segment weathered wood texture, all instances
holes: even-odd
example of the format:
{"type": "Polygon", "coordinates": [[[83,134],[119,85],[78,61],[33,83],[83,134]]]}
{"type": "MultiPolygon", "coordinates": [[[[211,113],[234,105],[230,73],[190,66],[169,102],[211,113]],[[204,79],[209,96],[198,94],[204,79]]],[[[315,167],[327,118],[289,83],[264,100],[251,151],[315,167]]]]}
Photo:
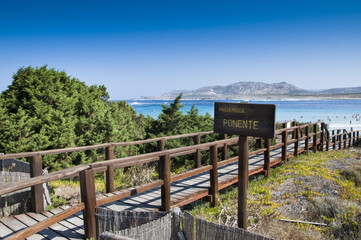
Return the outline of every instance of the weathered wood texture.
{"type": "Polygon", "coordinates": [[[193,216],[187,212],[176,211],[158,216],[154,217],[155,214],[150,212],[131,212],[125,211],[121,212],[115,211],[106,211],[99,209],[102,214],[102,218],[99,222],[99,231],[102,232],[99,238],[103,240],[138,239],[148,240],[159,239],[180,239],[176,236],[181,233],[184,239],[207,239],[211,240],[215,239],[220,240],[247,240],[262,239],[267,240],[268,238],[238,228],[212,223],[193,216]]]}
{"type": "MultiPolygon", "coordinates": [[[[88,226],[95,226],[95,207],[100,205],[104,208],[116,210],[155,211],[162,209],[166,210],[173,206],[181,206],[203,198],[213,201],[217,198],[215,193],[224,188],[238,182],[238,163],[238,157],[234,157],[218,162],[217,157],[217,149],[237,143],[237,138],[225,139],[210,143],[206,143],[174,149],[164,150],[164,138],[158,139],[160,151],[146,154],[118,159],[112,159],[111,145],[106,145],[109,149],[107,155],[107,161],[83,165],[53,173],[32,178],[27,181],[14,185],[7,184],[0,187],[0,195],[15,191],[26,187],[30,187],[42,184],[46,182],[80,174],[81,178],[82,200],[84,204],[84,216],[77,214],[70,217],[64,216],[54,216],[55,211],[45,212],[40,214],[28,213],[26,217],[0,219],[0,228],[4,233],[1,238],[10,236],[30,226],[48,226],[56,220],[63,226],[73,226],[76,230],[68,228],[73,235],[79,234],[88,236],[96,236],[95,227],[88,226]],[[98,195],[95,200],[94,172],[110,166],[123,167],[145,163],[153,161],[160,161],[160,179],[152,183],[127,189],[121,191],[98,195]],[[193,154],[199,151],[210,151],[211,164],[197,168],[178,175],[170,176],[169,164],[172,157],[193,154]],[[30,217],[37,221],[45,221],[38,224],[28,219],[30,217]],[[86,227],[84,232],[84,220],[86,227]],[[20,218],[27,223],[21,222],[20,218]]],[[[327,129],[323,126],[317,133],[319,123],[299,127],[295,126],[287,129],[276,130],[277,134],[283,135],[282,141],[271,147],[265,140],[265,148],[260,149],[249,153],[249,163],[245,167],[248,171],[248,175],[265,172],[269,172],[269,168],[289,158],[302,152],[306,152],[310,149],[322,150],[327,149],[327,141],[333,138],[332,145],[337,149],[353,146],[355,137],[345,131],[337,131],[337,134],[323,134],[324,141],[320,140],[321,133],[327,129]],[[310,126],[312,133],[308,131],[310,126]]],[[[37,234],[33,235],[29,238],[41,239],[44,229],[37,234]]],[[[48,229],[55,229],[53,224],[48,229]]],[[[248,178],[242,183],[248,183],[248,178]]],[[[198,136],[194,133],[191,137],[198,136]]],[[[67,234],[59,234],[63,237],[67,234]]],[[[112,178],[110,173],[108,178],[112,178]]]]}

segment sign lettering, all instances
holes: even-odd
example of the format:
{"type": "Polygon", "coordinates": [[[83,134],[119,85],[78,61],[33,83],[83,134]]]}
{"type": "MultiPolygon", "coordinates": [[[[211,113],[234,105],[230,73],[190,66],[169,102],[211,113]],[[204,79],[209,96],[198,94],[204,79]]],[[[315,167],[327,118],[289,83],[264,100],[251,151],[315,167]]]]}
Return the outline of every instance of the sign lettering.
{"type": "Polygon", "coordinates": [[[271,104],[258,104],[236,103],[227,103],[215,102],[215,108],[214,131],[219,133],[223,133],[244,136],[265,137],[270,138],[274,138],[275,126],[275,112],[276,106],[271,104]]]}

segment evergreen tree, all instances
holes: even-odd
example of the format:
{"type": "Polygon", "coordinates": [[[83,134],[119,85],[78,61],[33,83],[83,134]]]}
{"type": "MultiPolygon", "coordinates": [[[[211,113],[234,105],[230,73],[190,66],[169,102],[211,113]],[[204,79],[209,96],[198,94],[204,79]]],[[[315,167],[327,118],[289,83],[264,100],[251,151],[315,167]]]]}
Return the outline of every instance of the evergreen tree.
{"type": "MultiPolygon", "coordinates": [[[[142,137],[143,132],[141,123],[132,107],[124,102],[114,102],[108,101],[109,96],[104,86],[86,86],[86,84],[68,76],[65,72],[60,72],[43,66],[39,68],[20,68],[13,78],[12,85],[0,95],[0,118],[1,122],[0,131],[0,152],[8,153],[34,151],[96,144],[110,142],[130,141],[142,137]]],[[[69,155],[55,156],[51,155],[44,157],[44,166],[52,169],[58,169],[91,161],[96,161],[104,156],[93,150],[69,155]]],[[[124,151],[137,151],[133,148],[129,148],[124,151]]]]}

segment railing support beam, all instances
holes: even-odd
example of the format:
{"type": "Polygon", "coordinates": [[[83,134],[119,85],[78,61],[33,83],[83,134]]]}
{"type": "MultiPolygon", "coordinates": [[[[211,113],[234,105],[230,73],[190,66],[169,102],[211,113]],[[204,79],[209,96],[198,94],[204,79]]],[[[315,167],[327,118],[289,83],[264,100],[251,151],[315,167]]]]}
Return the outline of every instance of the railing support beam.
{"type": "MultiPolygon", "coordinates": [[[[44,211],[44,205],[43,188],[43,184],[39,184],[32,187],[31,188],[31,199],[32,211],[36,213],[39,213],[44,211]]],[[[36,177],[42,175],[42,157],[43,156],[40,155],[36,156],[30,157],[30,174],[31,178],[36,177]]]]}
{"type": "Polygon", "coordinates": [[[218,197],[219,199],[218,192],[218,161],[217,154],[218,152],[217,145],[215,145],[210,147],[210,164],[212,165],[212,169],[210,171],[210,195],[212,196],[211,207],[215,207],[218,206],[218,197]]]}
{"type": "MultiPolygon", "coordinates": [[[[106,192],[109,193],[114,191],[115,190],[114,185],[114,166],[109,166],[107,167],[106,176],[106,192]]],[[[114,159],[114,147],[112,146],[110,146],[106,148],[106,160],[110,160],[114,159]]]]}
{"type": "MultiPolygon", "coordinates": [[[[222,158],[223,160],[227,160],[228,158],[228,144],[226,143],[225,142],[222,153],[222,158]]],[[[223,134],[223,138],[222,136],[223,139],[227,139],[228,135],[227,137],[227,134],[223,134]]]]}
{"type": "Polygon", "coordinates": [[[269,177],[270,175],[270,140],[269,138],[265,138],[265,148],[267,149],[264,153],[264,172],[266,177],[269,177]]]}
{"type": "Polygon", "coordinates": [[[313,127],[313,134],[314,132],[313,141],[313,152],[316,153],[317,151],[317,144],[318,146],[317,141],[317,124],[314,124],[313,127]]]}
{"type": "MultiPolygon", "coordinates": [[[[194,155],[194,167],[196,168],[200,168],[201,166],[201,153],[200,149],[197,149],[195,154],[194,155]]],[[[195,136],[194,135],[193,142],[194,140],[194,145],[197,145],[201,143],[200,136],[200,134],[199,134],[195,136]]]]}
{"type": "Polygon", "coordinates": [[[288,142],[287,144],[288,140],[288,133],[287,129],[282,132],[282,144],[283,142],[282,150],[282,162],[283,160],[286,164],[287,162],[287,152],[288,142]]]}
{"type": "Polygon", "coordinates": [[[305,128],[306,134],[305,145],[306,155],[308,155],[309,149],[309,126],[306,126],[305,128]]]}
{"type": "Polygon", "coordinates": [[[79,173],[80,179],[80,183],[81,197],[82,203],[83,201],[85,205],[85,209],[83,211],[84,228],[85,234],[85,238],[88,239],[92,238],[97,239],[96,224],[96,217],[95,213],[96,207],[96,197],[95,188],[94,175],[94,171],[93,169],[90,169],[82,171],[79,173]]]}
{"type": "Polygon", "coordinates": [[[163,180],[163,184],[161,187],[161,210],[164,211],[170,211],[171,205],[171,192],[170,185],[171,187],[170,170],[170,157],[168,153],[167,155],[160,157],[160,165],[162,165],[162,172],[161,179],[163,180]]]}
{"type": "Polygon", "coordinates": [[[247,202],[248,180],[248,141],[247,137],[244,137],[240,136],[238,146],[239,146],[239,150],[238,173],[238,227],[247,230],[247,223],[248,219],[247,208],[247,202]]]}

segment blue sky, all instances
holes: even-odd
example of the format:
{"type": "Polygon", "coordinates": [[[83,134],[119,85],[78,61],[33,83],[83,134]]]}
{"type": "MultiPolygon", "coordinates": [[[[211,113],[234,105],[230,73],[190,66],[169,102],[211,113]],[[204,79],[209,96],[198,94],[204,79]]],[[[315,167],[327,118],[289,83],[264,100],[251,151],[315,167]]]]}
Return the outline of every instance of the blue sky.
{"type": "Polygon", "coordinates": [[[361,1],[315,1],[299,0],[287,1],[194,1],[183,0],[179,1],[130,1],[120,0],[116,1],[66,0],[38,1],[0,0],[0,91],[5,90],[12,81],[12,75],[21,67],[47,65],[58,70],[62,70],[88,84],[105,85],[112,99],[130,99],[145,96],[158,96],[165,92],[177,89],[189,90],[210,85],[226,85],[241,81],[259,81],[271,83],[284,81],[306,89],[317,89],[361,86],[361,1]]]}

